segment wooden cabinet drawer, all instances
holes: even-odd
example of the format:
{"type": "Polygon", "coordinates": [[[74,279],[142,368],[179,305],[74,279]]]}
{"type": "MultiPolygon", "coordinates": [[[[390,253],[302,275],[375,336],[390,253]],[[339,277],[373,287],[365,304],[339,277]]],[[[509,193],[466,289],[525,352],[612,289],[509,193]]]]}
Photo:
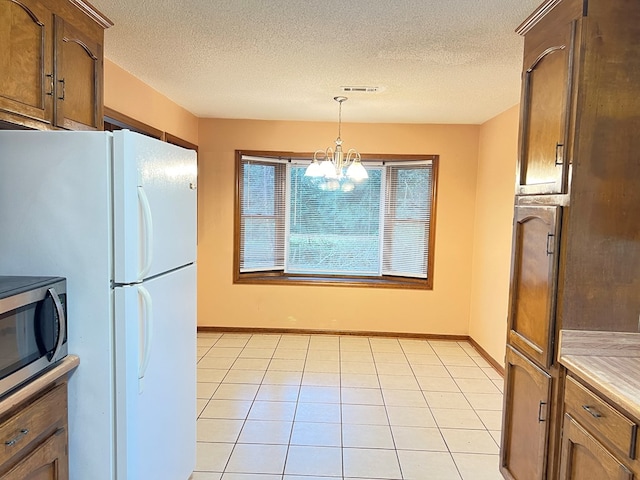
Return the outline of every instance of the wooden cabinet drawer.
{"type": "Polygon", "coordinates": [[[636,455],[636,446],[637,424],[616,410],[607,403],[570,377],[567,377],[565,391],[565,410],[581,424],[590,431],[593,436],[604,444],[617,449],[619,453],[629,458],[634,459],[636,455]]]}
{"type": "Polygon", "coordinates": [[[48,392],[0,424],[0,466],[29,444],[46,433],[50,433],[60,421],[65,424],[67,408],[67,395],[66,384],[62,384],[48,392]]]}

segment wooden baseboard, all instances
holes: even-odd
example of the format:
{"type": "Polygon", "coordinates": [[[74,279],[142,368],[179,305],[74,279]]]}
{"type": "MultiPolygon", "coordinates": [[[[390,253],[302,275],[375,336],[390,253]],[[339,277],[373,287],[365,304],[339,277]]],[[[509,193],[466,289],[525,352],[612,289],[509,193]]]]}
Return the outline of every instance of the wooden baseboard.
{"type": "Polygon", "coordinates": [[[394,332],[366,331],[351,331],[311,329],[277,328],[230,327],[204,326],[197,326],[197,332],[208,332],[215,333],[224,332],[228,333],[285,334],[301,334],[324,335],[346,335],[357,336],[380,337],[411,338],[415,339],[436,340],[469,341],[469,337],[465,335],[427,334],[416,333],[394,332]]]}
{"type": "Polygon", "coordinates": [[[500,364],[494,359],[471,337],[469,337],[468,341],[493,368],[504,378],[505,372],[504,367],[500,364]]]}
{"type": "Polygon", "coordinates": [[[196,330],[200,333],[235,333],[258,334],[300,334],[323,335],[344,335],[378,337],[389,337],[413,339],[432,340],[468,341],[478,352],[500,375],[504,376],[504,368],[489,355],[474,339],[467,335],[426,334],[420,333],[390,332],[368,331],[351,331],[308,329],[280,328],[229,327],[211,326],[198,326],[196,330]]]}

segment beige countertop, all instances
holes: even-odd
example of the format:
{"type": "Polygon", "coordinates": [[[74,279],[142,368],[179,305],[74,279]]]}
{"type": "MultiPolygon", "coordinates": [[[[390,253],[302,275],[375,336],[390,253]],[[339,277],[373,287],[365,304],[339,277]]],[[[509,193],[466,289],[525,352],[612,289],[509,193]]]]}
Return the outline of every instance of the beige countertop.
{"type": "Polygon", "coordinates": [[[80,361],[79,357],[75,355],[69,355],[59,362],[60,363],[50,370],[32,380],[6,397],[0,400],[0,416],[31,396],[57,380],[61,377],[74,369],[79,365],[80,361]]]}
{"type": "Polygon", "coordinates": [[[563,330],[560,333],[559,362],[576,376],[583,380],[637,419],[640,420],[640,333],[583,331],[563,330]]]}

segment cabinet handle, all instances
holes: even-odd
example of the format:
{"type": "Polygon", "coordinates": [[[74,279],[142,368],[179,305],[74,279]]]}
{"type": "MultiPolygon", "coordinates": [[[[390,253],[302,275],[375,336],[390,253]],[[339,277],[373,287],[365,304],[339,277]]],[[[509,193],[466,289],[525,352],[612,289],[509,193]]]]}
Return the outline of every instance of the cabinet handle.
{"type": "Polygon", "coordinates": [[[553,240],[555,236],[556,235],[549,233],[551,234],[547,234],[547,238],[546,253],[548,255],[552,255],[555,253],[554,250],[554,244],[553,240]]]}
{"type": "Polygon", "coordinates": [[[563,150],[564,144],[560,143],[556,143],[555,154],[555,166],[559,166],[563,164],[563,155],[564,151],[563,150]],[[559,152],[562,150],[562,153],[559,152]]]}
{"type": "Polygon", "coordinates": [[[59,96],[58,99],[60,100],[64,100],[65,98],[65,79],[63,78],[57,81],[62,84],[62,96],[59,96]]]}
{"type": "Polygon", "coordinates": [[[588,405],[584,405],[581,407],[585,410],[595,418],[599,418],[603,416],[602,415],[592,407],[591,407],[588,405]]]}
{"type": "Polygon", "coordinates": [[[540,401],[539,403],[538,418],[538,422],[540,423],[546,421],[546,418],[542,418],[542,412],[543,406],[546,406],[547,404],[546,402],[540,401]]]}
{"type": "Polygon", "coordinates": [[[21,429],[18,434],[17,436],[12,439],[7,441],[5,441],[5,445],[9,447],[13,446],[29,433],[29,429],[21,429]]]}
{"type": "Polygon", "coordinates": [[[50,89],[47,93],[46,91],[46,95],[53,96],[54,92],[54,85],[53,74],[45,74],[45,77],[49,78],[49,87],[50,89]]]}

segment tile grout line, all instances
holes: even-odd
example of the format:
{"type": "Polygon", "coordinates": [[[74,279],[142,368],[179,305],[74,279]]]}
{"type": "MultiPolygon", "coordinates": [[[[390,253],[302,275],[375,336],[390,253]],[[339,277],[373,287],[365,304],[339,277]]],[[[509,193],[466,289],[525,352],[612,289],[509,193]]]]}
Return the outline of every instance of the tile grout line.
{"type": "MultiPolygon", "coordinates": [[[[222,468],[222,473],[221,478],[223,477],[239,442],[240,436],[246,424],[247,419],[252,406],[253,402],[246,414],[242,422],[242,425],[238,432],[237,436],[223,469],[222,468]]],[[[246,347],[246,345],[252,337],[251,335],[240,352],[236,357],[234,361],[228,369],[227,372],[220,382],[221,386],[224,380],[230,372],[233,367],[246,347]]],[[[257,390],[256,393],[257,396],[257,390]]],[[[255,395],[254,398],[255,401],[255,395]]]]}
{"type": "MultiPolygon", "coordinates": [[[[464,478],[457,463],[449,445],[439,425],[436,420],[436,424],[441,435],[444,441],[447,448],[448,453],[459,476],[462,480],[464,478]]],[[[473,405],[469,401],[460,388],[454,376],[453,376],[440,356],[436,350],[436,354],[445,367],[445,368],[450,375],[457,387],[458,387],[468,403],[473,409],[473,405]]],[[[475,408],[473,411],[475,412],[475,408]]],[[[435,416],[434,419],[435,422],[435,416]]]]}
{"type": "MultiPolygon", "coordinates": [[[[382,403],[385,408],[386,420],[391,434],[391,438],[396,456],[396,460],[403,479],[404,475],[402,469],[402,465],[400,464],[396,439],[393,433],[389,411],[389,406],[384,395],[384,390],[380,378],[382,374],[379,369],[379,365],[386,363],[385,360],[378,360],[374,352],[374,347],[371,343],[371,338],[367,337],[368,349],[367,353],[371,354],[374,367],[376,372],[375,377],[379,387],[374,390],[379,390],[382,397],[382,403]]],[[[298,389],[295,404],[294,414],[289,437],[285,459],[282,472],[280,475],[282,480],[284,480],[286,473],[286,467],[289,456],[290,448],[292,444],[295,421],[298,411],[302,393],[302,389],[305,385],[305,381],[304,377],[312,349],[311,340],[309,336],[307,343],[304,360],[300,374],[300,378],[297,385],[298,389]]],[[[338,376],[337,387],[339,392],[340,418],[340,441],[342,468],[342,478],[346,474],[345,470],[344,443],[344,434],[343,429],[344,425],[343,408],[344,405],[343,388],[347,388],[343,382],[343,364],[342,337],[338,336],[339,342],[338,355],[338,376]]],[[[264,381],[271,365],[275,357],[275,353],[280,345],[284,336],[282,335],[278,340],[273,352],[272,352],[257,389],[254,395],[248,410],[243,420],[242,426],[239,432],[222,474],[233,472],[225,472],[231,457],[240,437],[242,430],[244,429],[249,418],[250,413],[258,398],[258,394],[261,387],[265,385],[264,381]]],[[[495,439],[490,433],[489,424],[478,415],[478,411],[485,411],[479,410],[469,401],[468,395],[476,392],[467,392],[463,391],[458,382],[458,377],[454,376],[448,367],[452,365],[441,364],[445,367],[448,377],[452,379],[464,399],[468,402],[472,412],[480,419],[480,424],[484,428],[478,429],[488,433],[495,443],[495,439]]],[[[249,344],[254,337],[253,335],[247,339],[239,353],[237,353],[235,359],[227,369],[225,374],[198,414],[198,418],[201,418],[200,415],[207,407],[220,387],[226,380],[237,360],[240,359],[242,354],[246,349],[251,348],[249,344]]],[[[409,358],[409,353],[403,344],[398,341],[399,347],[403,354],[405,360],[410,367],[412,378],[418,384],[418,388],[425,402],[425,409],[431,412],[431,406],[425,395],[426,390],[423,390],[422,386],[418,383],[418,378],[413,364],[409,358]]],[[[435,426],[446,446],[448,455],[458,473],[463,479],[462,472],[454,457],[453,453],[448,445],[442,436],[441,428],[436,421],[435,426]]],[[[218,337],[212,346],[207,346],[205,354],[200,355],[196,364],[199,364],[202,359],[204,359],[211,350],[223,337],[218,337]]],[[[461,349],[464,350],[464,358],[470,358],[474,363],[476,368],[482,369],[482,366],[477,363],[465,349],[456,342],[461,349]]],[[[460,454],[468,454],[494,457],[496,454],[488,453],[460,452],[460,454]]],[[[446,354],[435,351],[433,352],[442,363],[441,355],[446,354]]],[[[493,379],[489,378],[483,370],[484,375],[483,380],[490,380],[493,384],[493,379]]],[[[384,348],[376,353],[394,353],[392,352],[386,352],[384,348]]],[[[497,395],[501,395],[504,393],[498,390],[497,395]]],[[[379,448],[377,447],[357,447],[360,448],[379,448]]],[[[368,385],[360,388],[369,389],[368,385]]],[[[317,351],[322,351],[322,348],[318,348],[317,351]]],[[[494,409],[484,410],[488,412],[494,409]]],[[[387,363],[394,363],[393,360],[387,363]]],[[[458,427],[464,430],[465,427],[458,427]]],[[[356,384],[353,388],[358,388],[356,384]]],[[[403,387],[398,390],[404,390],[403,387]]],[[[463,376],[459,378],[465,379],[463,376]]],[[[384,450],[388,450],[385,446],[384,450]]]]}
{"type": "Polygon", "coordinates": [[[300,397],[302,391],[302,387],[304,379],[304,374],[309,353],[310,339],[308,340],[305,352],[305,356],[303,364],[300,378],[300,382],[297,395],[296,397],[294,413],[293,415],[291,429],[289,436],[289,440],[287,446],[283,465],[282,470],[282,479],[284,479],[285,474],[290,451],[293,434],[294,427],[297,414],[300,397]]]}

